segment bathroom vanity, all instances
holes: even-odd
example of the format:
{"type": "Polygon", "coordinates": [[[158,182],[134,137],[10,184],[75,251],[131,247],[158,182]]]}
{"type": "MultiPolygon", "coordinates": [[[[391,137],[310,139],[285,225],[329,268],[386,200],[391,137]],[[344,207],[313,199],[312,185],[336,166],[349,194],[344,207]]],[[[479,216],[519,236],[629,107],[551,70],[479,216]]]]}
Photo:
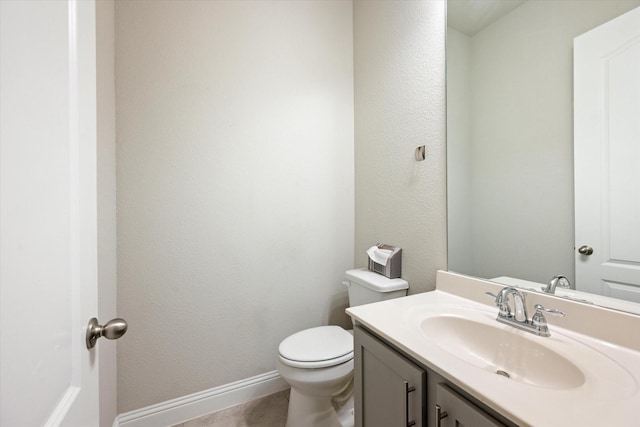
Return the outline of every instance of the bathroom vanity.
{"type": "Polygon", "coordinates": [[[354,382],[356,427],[421,426],[458,425],[482,427],[493,427],[513,424],[451,384],[434,371],[423,365],[360,326],[356,326],[354,330],[355,346],[355,363],[354,382]]]}
{"type": "Polygon", "coordinates": [[[548,318],[551,337],[538,336],[496,321],[498,310],[488,292],[498,294],[503,287],[495,283],[446,272],[438,272],[438,283],[435,291],[370,305],[350,308],[346,311],[355,319],[355,395],[356,427],[371,427],[397,425],[410,426],[600,426],[604,425],[627,426],[637,425],[638,418],[640,371],[640,316],[610,310],[534,293],[527,294],[527,306],[538,304],[565,311],[565,318],[548,318]]]}

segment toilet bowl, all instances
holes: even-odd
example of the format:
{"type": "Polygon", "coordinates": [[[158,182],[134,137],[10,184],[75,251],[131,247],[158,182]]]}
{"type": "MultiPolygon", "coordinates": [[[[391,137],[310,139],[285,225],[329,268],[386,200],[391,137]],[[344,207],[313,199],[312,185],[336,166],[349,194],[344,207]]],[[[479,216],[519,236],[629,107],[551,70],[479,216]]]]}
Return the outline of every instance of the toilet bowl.
{"type": "MultiPolygon", "coordinates": [[[[352,333],[338,326],[321,326],[297,332],[280,342],[277,369],[281,376],[291,387],[286,427],[350,427],[354,426],[353,409],[353,355],[354,349],[352,333]]],[[[406,295],[409,284],[402,279],[389,279],[381,275],[363,269],[346,271],[344,284],[349,288],[349,301],[351,306],[395,298],[406,295]]]]}
{"type": "Polygon", "coordinates": [[[334,396],[339,396],[352,385],[353,371],[353,348],[352,335],[341,327],[335,326],[322,326],[301,331],[288,337],[280,344],[277,368],[281,376],[291,387],[286,427],[310,426],[317,427],[348,427],[341,422],[335,407],[334,396]]]}

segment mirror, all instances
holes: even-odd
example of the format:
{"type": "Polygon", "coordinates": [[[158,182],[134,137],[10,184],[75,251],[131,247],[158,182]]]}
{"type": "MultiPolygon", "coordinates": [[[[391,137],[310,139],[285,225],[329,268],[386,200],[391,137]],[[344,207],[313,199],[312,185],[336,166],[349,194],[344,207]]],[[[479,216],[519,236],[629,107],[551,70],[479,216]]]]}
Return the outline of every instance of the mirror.
{"type": "MultiPolygon", "coordinates": [[[[507,277],[545,284],[555,275],[562,274],[580,291],[575,269],[574,155],[573,144],[574,134],[573,39],[639,6],[640,0],[448,0],[447,66],[448,257],[450,271],[491,279],[507,277]]],[[[610,306],[611,300],[594,298],[597,302],[610,306]]]]}

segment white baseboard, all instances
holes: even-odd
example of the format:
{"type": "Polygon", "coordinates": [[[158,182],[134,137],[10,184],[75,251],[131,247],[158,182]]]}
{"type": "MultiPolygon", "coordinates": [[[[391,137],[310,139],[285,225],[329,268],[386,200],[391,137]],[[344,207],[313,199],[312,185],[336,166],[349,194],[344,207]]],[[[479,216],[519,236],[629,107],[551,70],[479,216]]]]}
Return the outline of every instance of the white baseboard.
{"type": "Polygon", "coordinates": [[[171,426],[226,408],[240,404],[287,389],[289,385],[281,378],[277,371],[272,371],[257,376],[196,393],[129,412],[119,415],[114,422],[114,427],[148,427],[171,426]]]}

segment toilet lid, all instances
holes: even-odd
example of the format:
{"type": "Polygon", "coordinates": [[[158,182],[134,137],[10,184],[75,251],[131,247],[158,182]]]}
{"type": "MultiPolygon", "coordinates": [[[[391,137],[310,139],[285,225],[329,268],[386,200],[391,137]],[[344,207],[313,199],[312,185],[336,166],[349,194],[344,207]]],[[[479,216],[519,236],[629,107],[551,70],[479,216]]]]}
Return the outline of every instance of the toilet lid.
{"type": "Polygon", "coordinates": [[[279,348],[279,354],[282,362],[290,366],[308,368],[318,368],[332,366],[345,362],[353,358],[353,337],[349,332],[338,326],[322,326],[300,331],[288,337],[281,342],[279,348]]]}

